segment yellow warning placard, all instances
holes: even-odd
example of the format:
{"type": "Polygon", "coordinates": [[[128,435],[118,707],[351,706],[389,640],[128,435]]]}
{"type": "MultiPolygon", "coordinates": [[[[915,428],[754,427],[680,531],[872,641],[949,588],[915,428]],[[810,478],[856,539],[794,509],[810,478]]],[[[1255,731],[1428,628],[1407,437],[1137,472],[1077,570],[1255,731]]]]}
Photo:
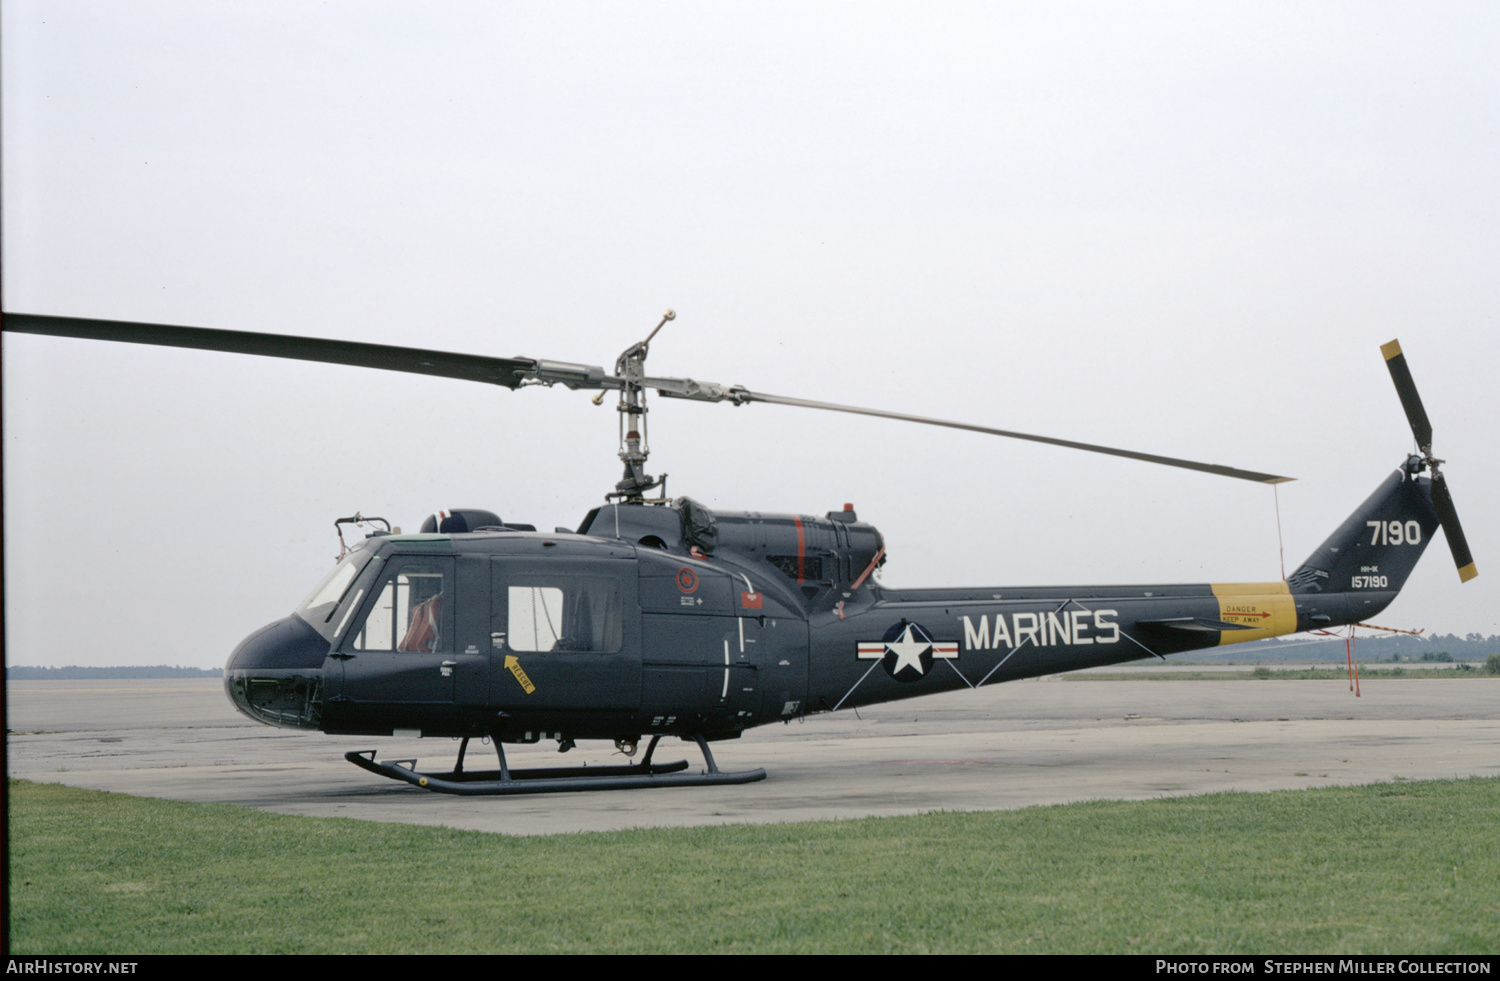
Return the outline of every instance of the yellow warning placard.
{"type": "Polygon", "coordinates": [[[526,694],[530,695],[536,690],[535,686],[531,681],[519,663],[519,659],[512,655],[506,655],[503,666],[512,673],[526,694]]]}
{"type": "Polygon", "coordinates": [[[1227,630],[1221,633],[1220,644],[1225,645],[1295,632],[1297,619],[1295,603],[1285,582],[1264,582],[1260,583],[1220,583],[1210,584],[1219,604],[1219,619],[1253,629],[1227,630]]]}

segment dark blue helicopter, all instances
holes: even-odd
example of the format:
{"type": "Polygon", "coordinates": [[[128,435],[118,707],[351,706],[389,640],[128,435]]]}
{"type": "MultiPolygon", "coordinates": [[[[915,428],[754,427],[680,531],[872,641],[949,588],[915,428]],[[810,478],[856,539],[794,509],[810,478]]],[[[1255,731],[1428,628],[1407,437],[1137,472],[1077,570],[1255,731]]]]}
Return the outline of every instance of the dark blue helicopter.
{"type": "Polygon", "coordinates": [[[1286,477],[911,415],[790,398],[643,372],[650,342],[673,314],[670,309],[650,335],[621,354],[614,369],[524,358],[502,359],[315,338],[6,313],[3,330],[292,358],[466,379],[516,388],[536,384],[619,393],[623,478],[576,529],[543,533],[477,508],[438,512],[414,535],[357,514],[335,526],[384,524],[350,549],[294,613],[246,637],[225,666],[225,689],[239,711],[265,724],[339,734],[447,736],[461,739],[457,762],[447,773],[418,772],[414,760],[376,761],[373,749],[345,757],[362,768],[432,790],[470,795],[752,782],[765,770],[721,772],[708,745],[755,726],[840,709],[1359,622],[1381,612],[1394,598],[1440,526],[1464,581],[1477,575],[1445,480],[1431,451],[1432,430],[1397,342],[1381,348],[1419,446],[1286,581],[1171,585],[932,589],[886,589],[871,577],[887,559],[882,535],[848,505],[822,516],[713,511],[685,497],[667,499],[664,480],[646,474],[645,394],[737,404],[767,402],[898,419],[1058,445],[1267,483],[1286,477]],[[582,739],[612,740],[630,758],[650,736],[639,764],[510,770],[503,744],[555,740],[563,752],[582,739]],[[652,759],[663,735],[696,742],[707,770],[652,759]],[[500,769],[465,770],[465,752],[474,737],[493,740],[500,769]]]}

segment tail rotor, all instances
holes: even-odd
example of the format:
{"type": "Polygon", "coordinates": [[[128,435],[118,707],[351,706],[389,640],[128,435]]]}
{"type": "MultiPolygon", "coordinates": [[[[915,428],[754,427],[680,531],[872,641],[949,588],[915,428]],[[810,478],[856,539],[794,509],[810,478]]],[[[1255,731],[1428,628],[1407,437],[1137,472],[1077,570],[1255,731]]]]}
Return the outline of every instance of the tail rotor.
{"type": "Polygon", "coordinates": [[[1398,341],[1394,339],[1381,348],[1420,452],[1408,460],[1406,469],[1413,474],[1430,467],[1433,504],[1451,551],[1461,579],[1465,582],[1477,576],[1477,570],[1466,540],[1445,478],[1439,468],[1444,461],[1432,456],[1432,428],[1398,341]]]}

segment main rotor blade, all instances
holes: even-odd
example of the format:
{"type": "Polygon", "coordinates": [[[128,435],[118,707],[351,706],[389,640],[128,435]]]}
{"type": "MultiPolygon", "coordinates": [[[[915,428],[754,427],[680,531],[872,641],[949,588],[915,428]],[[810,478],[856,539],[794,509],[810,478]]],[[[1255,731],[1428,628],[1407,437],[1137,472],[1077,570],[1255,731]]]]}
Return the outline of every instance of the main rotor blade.
{"type": "Polygon", "coordinates": [[[1460,575],[1461,581],[1465,582],[1477,576],[1477,569],[1463,533],[1444,475],[1435,472],[1432,481],[1432,493],[1433,503],[1460,575]]]}
{"type": "Polygon", "coordinates": [[[737,390],[737,401],[762,402],[819,409],[905,421],[957,429],[1053,445],[1270,484],[1292,481],[1296,478],[1266,474],[1215,464],[1204,463],[1067,440],[882,410],[850,406],[737,390]]]}
{"type": "Polygon", "coordinates": [[[505,359],[349,341],[227,330],[26,314],[6,313],[3,318],[3,331],[132,343],[274,357],[406,372],[494,384],[516,389],[523,373],[536,371],[537,361],[526,359],[505,359]]]}
{"type": "MultiPolygon", "coordinates": [[[[507,359],[349,341],[191,327],[26,314],[5,313],[2,326],[4,331],[256,355],[399,371],[482,382],[516,389],[525,380],[562,384],[571,389],[620,389],[626,381],[595,366],[521,358],[507,359]]],[[[820,409],[940,426],[1059,446],[1264,483],[1279,483],[1295,479],[1235,468],[902,413],[750,392],[739,386],[728,387],[681,378],[645,378],[644,384],[666,396],[703,401],[761,402],[820,409]]]]}
{"type": "Polygon", "coordinates": [[[1432,428],[1397,339],[1380,347],[1401,402],[1409,421],[1417,444],[1424,454],[1430,453],[1432,438],[1432,428]]]}

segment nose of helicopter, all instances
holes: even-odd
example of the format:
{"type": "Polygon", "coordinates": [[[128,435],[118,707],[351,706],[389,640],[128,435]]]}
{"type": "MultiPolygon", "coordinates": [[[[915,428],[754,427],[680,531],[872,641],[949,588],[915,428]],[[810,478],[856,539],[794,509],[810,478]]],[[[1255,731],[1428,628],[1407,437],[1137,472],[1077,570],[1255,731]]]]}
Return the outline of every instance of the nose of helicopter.
{"type": "Polygon", "coordinates": [[[238,645],[227,662],[224,674],[225,693],[239,711],[261,723],[282,727],[317,730],[321,728],[323,697],[323,666],[330,649],[329,643],[301,618],[289,615],[254,632],[238,645]]]}

